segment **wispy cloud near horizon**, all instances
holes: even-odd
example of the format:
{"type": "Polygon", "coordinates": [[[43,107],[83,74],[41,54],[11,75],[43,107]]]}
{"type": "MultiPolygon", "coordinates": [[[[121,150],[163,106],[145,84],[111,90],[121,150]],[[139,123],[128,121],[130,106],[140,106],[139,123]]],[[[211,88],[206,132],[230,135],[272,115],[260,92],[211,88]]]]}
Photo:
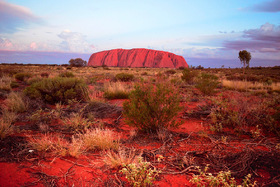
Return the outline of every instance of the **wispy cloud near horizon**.
{"type": "Polygon", "coordinates": [[[280,12],[280,0],[271,0],[269,1],[263,2],[255,5],[251,7],[249,7],[249,10],[260,12],[280,12]]]}
{"type": "Polygon", "coordinates": [[[247,49],[254,50],[260,52],[272,52],[279,53],[280,51],[280,25],[278,26],[268,23],[266,23],[259,28],[257,29],[251,29],[243,31],[243,34],[242,38],[235,40],[229,40],[224,42],[224,49],[229,49],[227,50],[236,49],[234,50],[247,49]]]}
{"type": "Polygon", "coordinates": [[[27,8],[19,5],[9,3],[3,0],[0,0],[0,33],[13,33],[19,30],[23,27],[25,27],[29,24],[34,23],[42,23],[43,21],[41,18],[33,14],[30,9],[27,8]]]}

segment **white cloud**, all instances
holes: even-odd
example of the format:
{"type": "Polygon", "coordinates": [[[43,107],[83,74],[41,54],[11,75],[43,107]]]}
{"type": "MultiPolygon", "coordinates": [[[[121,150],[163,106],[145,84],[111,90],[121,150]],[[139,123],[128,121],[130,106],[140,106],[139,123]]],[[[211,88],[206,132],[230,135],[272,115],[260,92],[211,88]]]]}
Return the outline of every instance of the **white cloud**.
{"type": "Polygon", "coordinates": [[[64,51],[77,52],[87,53],[91,53],[93,52],[95,47],[91,44],[86,41],[86,36],[82,34],[77,32],[73,32],[69,30],[65,30],[58,34],[58,36],[63,40],[60,44],[60,48],[64,51]]]}

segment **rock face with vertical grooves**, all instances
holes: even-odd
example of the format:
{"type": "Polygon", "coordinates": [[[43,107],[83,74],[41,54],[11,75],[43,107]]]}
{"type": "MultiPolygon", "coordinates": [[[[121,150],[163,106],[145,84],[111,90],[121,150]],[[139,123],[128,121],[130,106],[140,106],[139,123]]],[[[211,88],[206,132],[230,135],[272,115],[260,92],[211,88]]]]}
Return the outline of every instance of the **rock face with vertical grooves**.
{"type": "Polygon", "coordinates": [[[188,67],[187,63],[183,57],[169,52],[155,50],[147,49],[133,49],[129,50],[123,49],[112,49],[114,50],[103,51],[92,54],[88,62],[88,66],[103,66],[105,65],[111,67],[140,67],[161,68],[171,68],[188,67]]]}

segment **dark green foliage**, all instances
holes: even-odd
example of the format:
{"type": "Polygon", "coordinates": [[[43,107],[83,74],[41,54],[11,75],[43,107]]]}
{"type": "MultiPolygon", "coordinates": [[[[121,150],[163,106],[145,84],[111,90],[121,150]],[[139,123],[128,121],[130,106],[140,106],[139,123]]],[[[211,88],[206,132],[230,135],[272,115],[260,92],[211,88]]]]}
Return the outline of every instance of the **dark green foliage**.
{"type": "Polygon", "coordinates": [[[148,75],[148,73],[147,72],[144,72],[140,75],[146,76],[144,75],[148,75]]]}
{"type": "Polygon", "coordinates": [[[69,62],[70,65],[74,67],[82,67],[87,65],[87,62],[80,58],[75,58],[77,59],[71,59],[69,62]]]}
{"type": "Polygon", "coordinates": [[[165,71],[165,74],[168,75],[172,75],[176,73],[176,70],[172,69],[165,71]]]}
{"type": "Polygon", "coordinates": [[[69,77],[67,78],[71,77],[75,77],[75,76],[72,72],[66,71],[67,72],[63,72],[59,74],[59,77],[69,77]]]}
{"type": "Polygon", "coordinates": [[[134,75],[132,74],[124,73],[120,73],[115,76],[116,80],[124,82],[128,82],[133,80],[134,79],[134,75]]]}
{"type": "Polygon", "coordinates": [[[249,132],[250,127],[255,127],[258,125],[262,128],[272,130],[273,132],[272,126],[275,122],[269,113],[270,112],[269,105],[266,100],[258,98],[259,99],[252,97],[248,98],[238,93],[233,94],[224,94],[214,100],[212,109],[210,115],[212,123],[211,129],[214,131],[222,132],[224,127],[228,127],[237,131],[249,132]]]}
{"type": "Polygon", "coordinates": [[[129,101],[126,101],[123,105],[123,112],[126,122],[130,125],[137,128],[141,131],[150,132],[154,132],[160,129],[164,129],[170,127],[177,127],[181,123],[176,122],[175,118],[178,114],[181,109],[179,105],[180,103],[180,95],[178,91],[174,86],[167,82],[156,82],[155,85],[151,83],[146,84],[142,82],[142,83],[136,85],[134,90],[130,93],[129,101]]]}
{"type": "Polygon", "coordinates": [[[120,91],[112,92],[106,91],[105,90],[104,95],[105,98],[110,100],[115,99],[127,99],[129,97],[129,93],[127,92],[120,91]]]}
{"type": "Polygon", "coordinates": [[[34,99],[38,98],[43,100],[48,103],[52,104],[62,102],[62,103],[66,103],[70,100],[79,100],[83,101],[88,99],[88,92],[86,84],[83,81],[76,78],[71,78],[58,77],[54,78],[48,78],[32,84],[24,90],[24,93],[31,98],[35,98],[34,99]]]}
{"type": "Polygon", "coordinates": [[[41,77],[44,78],[48,78],[49,77],[49,73],[45,72],[43,72],[42,74],[41,72],[41,77]]]}
{"type": "Polygon", "coordinates": [[[239,57],[238,57],[243,65],[243,74],[245,70],[245,67],[249,67],[249,63],[251,59],[251,53],[245,50],[241,50],[243,51],[239,51],[239,57]]]}
{"type": "Polygon", "coordinates": [[[20,81],[24,81],[32,76],[31,75],[30,73],[24,73],[26,72],[22,73],[18,73],[14,75],[16,79],[20,81]]]}
{"type": "Polygon", "coordinates": [[[14,81],[13,80],[10,84],[11,89],[12,88],[16,88],[19,87],[19,83],[14,81]]]}
{"type": "Polygon", "coordinates": [[[215,89],[216,89],[219,83],[218,81],[218,77],[214,75],[203,73],[198,77],[198,79],[196,84],[196,88],[200,90],[203,94],[207,95],[211,95],[211,94],[215,93],[215,89]]]}
{"type": "Polygon", "coordinates": [[[182,73],[184,74],[181,76],[181,78],[182,80],[188,83],[192,83],[194,78],[198,75],[197,74],[193,69],[192,71],[189,69],[185,68],[182,73]]]}

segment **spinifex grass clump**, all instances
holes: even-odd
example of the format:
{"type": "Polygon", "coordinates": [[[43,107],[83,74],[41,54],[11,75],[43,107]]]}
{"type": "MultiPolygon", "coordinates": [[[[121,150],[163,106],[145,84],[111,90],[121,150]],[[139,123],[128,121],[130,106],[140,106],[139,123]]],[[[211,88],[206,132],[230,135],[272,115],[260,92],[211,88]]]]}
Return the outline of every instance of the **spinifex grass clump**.
{"type": "Polygon", "coordinates": [[[12,127],[11,123],[7,122],[2,119],[0,119],[0,140],[1,140],[13,133],[13,125],[12,127]]]}
{"type": "Polygon", "coordinates": [[[25,73],[19,73],[15,74],[15,79],[20,81],[24,81],[32,76],[30,73],[23,72],[25,73]]]}
{"type": "Polygon", "coordinates": [[[229,94],[224,94],[216,98],[214,102],[214,106],[211,110],[210,116],[212,121],[211,128],[213,131],[222,132],[224,127],[230,128],[240,132],[244,132],[249,131],[250,127],[255,127],[259,126],[265,129],[267,127],[273,131],[275,131],[274,125],[275,123],[271,115],[272,110],[266,100],[254,97],[248,98],[240,94],[236,93],[229,94]]]}
{"type": "Polygon", "coordinates": [[[200,90],[203,94],[207,95],[211,95],[211,94],[215,93],[215,89],[216,89],[219,83],[218,81],[218,77],[214,75],[203,73],[198,77],[198,79],[196,84],[196,88],[200,90]]]}
{"type": "Polygon", "coordinates": [[[62,102],[62,103],[66,103],[70,100],[74,100],[83,101],[88,99],[88,90],[86,85],[83,80],[82,80],[75,78],[59,77],[55,77],[57,78],[47,78],[40,81],[32,84],[24,90],[24,93],[31,98],[35,98],[34,99],[38,98],[43,100],[48,103],[52,104],[62,102]]]}
{"type": "Polygon", "coordinates": [[[28,103],[24,102],[22,94],[14,92],[11,92],[8,96],[6,100],[6,104],[9,111],[16,112],[16,113],[19,112],[19,113],[21,112],[25,112],[27,109],[27,104],[28,103]]]}
{"type": "Polygon", "coordinates": [[[114,82],[116,83],[111,83],[105,84],[104,89],[104,97],[107,99],[127,99],[129,95],[130,90],[128,86],[127,86],[121,82],[114,82]]]}
{"type": "Polygon", "coordinates": [[[180,125],[175,118],[180,110],[181,109],[179,105],[180,100],[180,96],[178,91],[176,87],[171,84],[167,82],[158,82],[154,84],[150,83],[146,84],[142,82],[142,83],[136,85],[134,90],[131,93],[128,101],[123,104],[123,111],[126,121],[128,124],[137,128],[141,131],[151,132],[155,132],[160,129],[165,129],[169,127],[175,127],[180,125]]]}
{"type": "Polygon", "coordinates": [[[134,75],[133,74],[125,73],[120,73],[115,76],[116,80],[124,82],[128,82],[133,80],[134,79],[134,75]]]}
{"type": "Polygon", "coordinates": [[[182,80],[188,83],[192,83],[194,79],[197,75],[197,74],[193,69],[192,71],[189,69],[185,68],[182,73],[184,74],[181,76],[181,78],[182,80]]]}
{"type": "Polygon", "coordinates": [[[71,77],[75,77],[75,76],[72,72],[66,71],[67,72],[63,72],[59,74],[59,77],[66,77],[70,78],[71,77]]]}
{"type": "Polygon", "coordinates": [[[7,75],[2,75],[4,76],[0,77],[0,92],[1,90],[10,91],[11,89],[12,78],[11,77],[7,75]]]}

